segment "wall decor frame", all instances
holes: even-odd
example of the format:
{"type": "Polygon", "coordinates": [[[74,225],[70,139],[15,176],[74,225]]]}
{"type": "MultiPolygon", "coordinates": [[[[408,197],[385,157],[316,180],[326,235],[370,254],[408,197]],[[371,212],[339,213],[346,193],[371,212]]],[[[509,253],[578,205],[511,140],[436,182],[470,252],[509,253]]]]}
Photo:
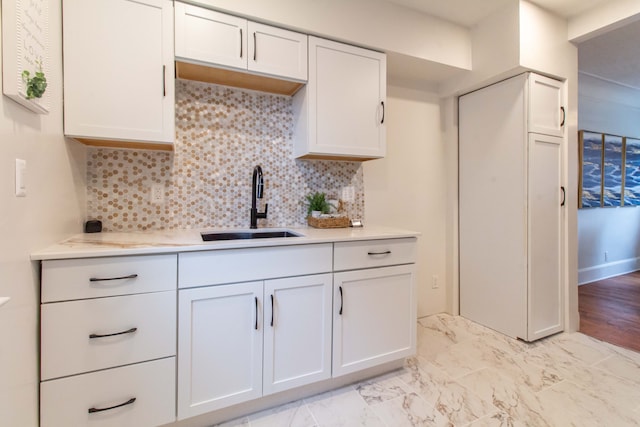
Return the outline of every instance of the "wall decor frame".
{"type": "Polygon", "coordinates": [[[624,137],[614,135],[604,134],[603,142],[602,195],[602,207],[618,207],[622,206],[624,186],[624,168],[625,164],[624,160],[625,156],[624,147],[624,137]]]}
{"type": "Polygon", "coordinates": [[[2,0],[2,63],[3,79],[2,86],[3,94],[34,112],[45,115],[49,112],[51,100],[50,91],[46,89],[46,79],[50,77],[49,20],[49,0],[2,0]]]}
{"type": "Polygon", "coordinates": [[[625,165],[623,206],[640,206],[640,139],[626,137],[625,140],[625,165]]]}
{"type": "Polygon", "coordinates": [[[604,152],[604,134],[582,130],[579,133],[579,187],[578,196],[579,208],[602,207],[604,152]]]}

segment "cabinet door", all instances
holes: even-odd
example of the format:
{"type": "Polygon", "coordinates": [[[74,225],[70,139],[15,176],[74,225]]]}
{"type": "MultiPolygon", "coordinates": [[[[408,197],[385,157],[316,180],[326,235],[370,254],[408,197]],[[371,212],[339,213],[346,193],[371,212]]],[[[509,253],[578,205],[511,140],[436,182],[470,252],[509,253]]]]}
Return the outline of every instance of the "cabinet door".
{"type": "Polygon", "coordinates": [[[262,301],[262,282],[245,283],[220,286],[213,286],[179,291],[178,322],[178,419],[183,419],[260,397],[262,393],[262,317],[261,313],[262,301]]]}
{"type": "Polygon", "coordinates": [[[414,354],[416,341],[416,304],[414,294],[414,264],[408,265],[334,273],[333,377],[336,377],[414,354]]]}
{"type": "Polygon", "coordinates": [[[385,106],[386,90],[386,56],[380,53],[309,36],[309,81],[307,86],[308,106],[309,110],[308,149],[309,153],[322,155],[364,158],[381,158],[386,154],[385,106]]]}
{"type": "Polygon", "coordinates": [[[248,63],[248,70],[283,77],[305,81],[307,80],[307,35],[248,21],[249,54],[248,63]]]}
{"type": "Polygon", "coordinates": [[[554,136],[563,136],[563,128],[565,120],[566,111],[563,104],[563,83],[559,81],[555,80],[532,73],[529,73],[529,88],[528,119],[529,132],[544,134],[554,136]]]}
{"type": "Polygon", "coordinates": [[[201,62],[236,68],[247,69],[247,20],[203,8],[176,2],[175,7],[175,51],[176,57],[190,61],[201,62]]]}
{"type": "Polygon", "coordinates": [[[533,134],[529,134],[528,219],[528,259],[528,340],[531,341],[563,330],[563,305],[561,273],[562,253],[561,249],[562,205],[564,196],[561,189],[562,176],[561,149],[562,138],[533,134]]]}
{"type": "Polygon", "coordinates": [[[331,317],[332,299],[331,274],[317,275],[271,280],[265,282],[264,299],[265,303],[264,332],[264,376],[263,391],[265,395],[330,378],[331,374],[331,317]]]}
{"type": "Polygon", "coordinates": [[[73,137],[174,143],[173,27],[172,23],[173,9],[171,0],[63,0],[64,27],[64,108],[65,134],[73,137]]]}

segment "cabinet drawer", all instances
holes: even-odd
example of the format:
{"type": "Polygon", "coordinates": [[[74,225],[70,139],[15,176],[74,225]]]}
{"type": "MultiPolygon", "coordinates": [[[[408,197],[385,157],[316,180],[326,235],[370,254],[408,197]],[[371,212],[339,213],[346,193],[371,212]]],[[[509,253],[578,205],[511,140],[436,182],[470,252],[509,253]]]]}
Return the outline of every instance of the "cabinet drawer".
{"type": "Polygon", "coordinates": [[[341,242],[335,243],[334,252],[334,271],[339,271],[375,267],[415,263],[416,255],[416,238],[402,238],[400,239],[394,239],[348,242],[341,242]]]}
{"type": "Polygon", "coordinates": [[[331,272],[332,266],[332,244],[297,245],[262,248],[236,249],[213,251],[183,253],[179,254],[179,266],[178,287],[183,288],[268,279],[272,278],[305,275],[331,272]]]}
{"type": "Polygon", "coordinates": [[[177,267],[177,258],[175,254],[165,255],[98,258],[42,261],[42,294],[41,298],[43,303],[49,302],[131,294],[158,291],[171,290],[176,288],[177,267]]]}
{"type": "Polygon", "coordinates": [[[41,379],[46,380],[80,373],[176,355],[176,290],[155,293],[43,304],[41,310],[41,379]]]}
{"type": "Polygon", "coordinates": [[[40,427],[78,426],[105,427],[117,426],[122,427],[158,426],[175,421],[175,357],[159,360],[49,381],[41,383],[40,392],[40,427]],[[91,411],[91,409],[103,409],[113,407],[130,401],[135,398],[135,402],[103,411],[91,411]]]}

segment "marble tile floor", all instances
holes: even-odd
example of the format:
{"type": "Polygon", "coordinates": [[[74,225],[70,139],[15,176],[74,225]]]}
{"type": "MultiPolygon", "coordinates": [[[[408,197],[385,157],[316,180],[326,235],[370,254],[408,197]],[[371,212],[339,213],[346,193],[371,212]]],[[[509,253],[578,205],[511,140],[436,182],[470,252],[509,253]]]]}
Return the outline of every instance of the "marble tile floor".
{"type": "Polygon", "coordinates": [[[390,427],[413,426],[550,426],[612,426],[640,426],[640,354],[599,341],[579,333],[562,333],[531,344],[514,340],[460,317],[441,314],[420,319],[418,323],[418,351],[416,356],[407,360],[404,368],[370,380],[294,402],[225,423],[220,426],[279,427],[343,426],[390,427]]]}

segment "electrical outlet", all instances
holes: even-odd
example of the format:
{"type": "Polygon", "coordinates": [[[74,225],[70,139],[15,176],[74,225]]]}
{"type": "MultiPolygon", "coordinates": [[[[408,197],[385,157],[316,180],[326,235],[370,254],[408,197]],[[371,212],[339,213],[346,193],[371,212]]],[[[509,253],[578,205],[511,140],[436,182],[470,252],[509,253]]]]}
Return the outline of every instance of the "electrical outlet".
{"type": "Polygon", "coordinates": [[[345,202],[353,203],[355,200],[355,190],[353,186],[342,187],[342,200],[345,202]]]}
{"type": "Polygon", "coordinates": [[[607,262],[609,257],[608,255],[608,251],[605,251],[604,254],[604,261],[607,262]]]}
{"type": "Polygon", "coordinates": [[[154,204],[159,205],[164,203],[164,186],[160,184],[153,184],[151,188],[151,203],[154,204]]]}
{"type": "Polygon", "coordinates": [[[438,277],[437,275],[433,275],[432,278],[432,289],[437,289],[439,288],[438,277]]]}

